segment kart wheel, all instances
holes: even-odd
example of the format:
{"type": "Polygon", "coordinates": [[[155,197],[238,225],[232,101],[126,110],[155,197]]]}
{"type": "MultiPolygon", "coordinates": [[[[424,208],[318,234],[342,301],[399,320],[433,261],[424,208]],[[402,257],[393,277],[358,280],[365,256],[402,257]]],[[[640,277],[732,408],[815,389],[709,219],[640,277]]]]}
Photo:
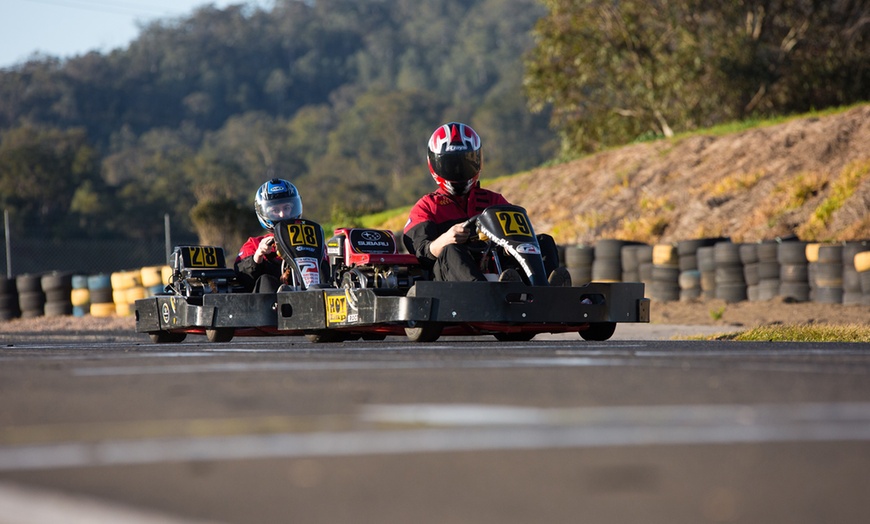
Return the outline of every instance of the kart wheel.
{"type": "Polygon", "coordinates": [[[495,333],[494,336],[498,341],[503,342],[511,342],[528,341],[532,339],[537,333],[519,332],[514,332],[512,333],[495,333]]]}
{"type": "Polygon", "coordinates": [[[149,332],[149,336],[152,342],[156,344],[165,343],[177,343],[181,342],[185,339],[187,334],[183,332],[156,331],[154,332],[149,332]]]}
{"type": "Polygon", "coordinates": [[[234,328],[215,328],[213,329],[206,329],[206,337],[209,342],[218,343],[228,342],[231,341],[234,335],[234,328]]]}
{"type": "Polygon", "coordinates": [[[616,328],[616,323],[612,322],[602,322],[598,323],[590,323],[588,329],[579,332],[580,336],[585,340],[590,341],[605,341],[612,337],[616,328]]]}
{"type": "Polygon", "coordinates": [[[409,327],[405,327],[405,332],[408,339],[413,342],[434,342],[439,338],[443,327],[440,324],[431,322],[409,322],[409,327]]]}

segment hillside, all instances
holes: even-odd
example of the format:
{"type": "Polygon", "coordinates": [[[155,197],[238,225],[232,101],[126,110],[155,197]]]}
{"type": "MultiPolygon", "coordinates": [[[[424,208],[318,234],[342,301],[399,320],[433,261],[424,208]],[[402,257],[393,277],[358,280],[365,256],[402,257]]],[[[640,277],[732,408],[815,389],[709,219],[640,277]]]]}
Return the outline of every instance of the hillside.
{"type": "Polygon", "coordinates": [[[751,242],[793,235],[808,241],[870,239],[870,105],[861,105],[837,114],[803,118],[723,135],[697,135],[625,146],[569,162],[491,181],[485,186],[505,194],[509,200],[527,208],[538,232],[550,232],[560,244],[593,243],[601,237],[657,243],[707,237],[727,236],[736,242],[751,242]]]}

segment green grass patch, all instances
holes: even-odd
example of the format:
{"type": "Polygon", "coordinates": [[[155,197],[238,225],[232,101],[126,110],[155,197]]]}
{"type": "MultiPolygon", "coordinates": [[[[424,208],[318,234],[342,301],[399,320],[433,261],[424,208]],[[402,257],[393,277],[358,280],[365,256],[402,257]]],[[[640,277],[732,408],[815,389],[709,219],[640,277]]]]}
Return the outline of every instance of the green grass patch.
{"type": "Polygon", "coordinates": [[[856,324],[844,325],[816,324],[797,324],[793,325],[774,325],[757,327],[741,332],[703,337],[703,339],[710,340],[757,341],[778,342],[870,342],[870,327],[856,324]]]}

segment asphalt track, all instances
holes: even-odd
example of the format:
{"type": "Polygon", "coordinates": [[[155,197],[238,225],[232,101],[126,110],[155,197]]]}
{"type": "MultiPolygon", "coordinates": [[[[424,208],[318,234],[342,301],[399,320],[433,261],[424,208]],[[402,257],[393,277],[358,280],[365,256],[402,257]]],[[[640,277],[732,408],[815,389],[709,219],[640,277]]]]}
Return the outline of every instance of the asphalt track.
{"type": "Polygon", "coordinates": [[[183,344],[153,345],[142,335],[112,342],[29,341],[0,348],[0,523],[380,523],[870,523],[870,344],[670,341],[654,326],[620,326],[614,339],[599,344],[563,336],[512,344],[498,343],[489,337],[410,345],[401,339],[316,346],[299,337],[239,338],[224,344],[206,344],[204,337],[192,336],[183,344]]]}

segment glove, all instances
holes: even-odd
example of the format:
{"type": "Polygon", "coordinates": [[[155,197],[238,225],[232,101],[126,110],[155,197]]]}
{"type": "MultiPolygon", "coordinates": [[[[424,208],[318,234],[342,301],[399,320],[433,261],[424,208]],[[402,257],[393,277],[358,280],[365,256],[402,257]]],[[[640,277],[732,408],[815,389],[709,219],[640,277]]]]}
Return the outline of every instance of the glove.
{"type": "Polygon", "coordinates": [[[261,240],[256,251],[253,256],[253,259],[255,263],[259,264],[263,262],[268,254],[274,251],[274,237],[268,236],[261,240]]]}

